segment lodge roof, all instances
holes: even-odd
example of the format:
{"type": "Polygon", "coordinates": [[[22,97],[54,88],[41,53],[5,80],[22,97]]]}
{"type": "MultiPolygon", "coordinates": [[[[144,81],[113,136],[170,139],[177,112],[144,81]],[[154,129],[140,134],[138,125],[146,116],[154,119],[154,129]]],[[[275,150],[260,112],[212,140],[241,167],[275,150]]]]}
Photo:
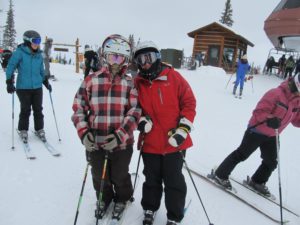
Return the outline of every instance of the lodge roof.
{"type": "Polygon", "coordinates": [[[254,44],[241,35],[237,33],[231,28],[223,24],[217,22],[213,22],[213,23],[207,25],[203,27],[197,29],[188,33],[188,36],[192,38],[195,38],[195,35],[203,32],[215,26],[219,27],[226,32],[231,34],[235,36],[238,39],[242,41],[248,45],[252,47],[254,47],[254,44]]]}

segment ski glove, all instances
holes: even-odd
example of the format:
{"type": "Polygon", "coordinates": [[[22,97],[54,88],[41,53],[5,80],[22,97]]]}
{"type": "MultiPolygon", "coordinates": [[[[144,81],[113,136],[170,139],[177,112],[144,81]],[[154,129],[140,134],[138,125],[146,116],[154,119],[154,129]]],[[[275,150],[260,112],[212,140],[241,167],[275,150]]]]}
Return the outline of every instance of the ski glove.
{"type": "Polygon", "coordinates": [[[168,134],[169,136],[169,137],[168,141],[171,146],[176,147],[180,146],[186,139],[189,133],[193,127],[192,122],[185,118],[182,118],[179,123],[178,127],[175,129],[170,130],[168,134]]]}
{"type": "Polygon", "coordinates": [[[92,152],[92,151],[96,150],[95,139],[92,133],[91,132],[87,132],[83,137],[82,141],[85,147],[88,152],[92,152]]]}
{"type": "Polygon", "coordinates": [[[52,91],[52,87],[48,80],[49,79],[45,79],[43,82],[43,85],[48,89],[51,94],[52,91]]]}
{"type": "Polygon", "coordinates": [[[110,152],[119,145],[120,142],[116,135],[117,134],[110,134],[106,136],[105,141],[105,145],[104,143],[101,147],[105,150],[110,151],[110,152]]]}
{"type": "Polygon", "coordinates": [[[6,81],[7,87],[7,91],[9,94],[13,94],[11,93],[15,92],[16,88],[15,87],[12,79],[7,79],[6,81]]]}
{"type": "Polygon", "coordinates": [[[267,122],[267,126],[273,129],[278,129],[281,125],[281,119],[278,118],[278,117],[275,117],[267,119],[266,124],[267,122]]]}
{"type": "Polygon", "coordinates": [[[138,128],[137,128],[140,132],[145,133],[149,133],[151,131],[153,124],[150,117],[148,116],[142,116],[139,121],[138,126],[138,128]]]}

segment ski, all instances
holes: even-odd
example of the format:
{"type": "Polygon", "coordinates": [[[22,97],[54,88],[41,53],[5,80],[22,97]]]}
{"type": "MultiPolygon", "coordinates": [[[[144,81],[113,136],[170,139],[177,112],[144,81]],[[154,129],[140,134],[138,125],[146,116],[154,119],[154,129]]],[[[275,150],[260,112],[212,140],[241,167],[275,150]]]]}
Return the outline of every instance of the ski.
{"type": "Polygon", "coordinates": [[[57,151],[47,140],[43,140],[37,135],[36,131],[32,131],[38,139],[42,142],[45,147],[49,152],[52,156],[59,157],[61,155],[60,152],[57,151]]]}
{"type": "MultiPolygon", "coordinates": [[[[113,204],[110,204],[110,205],[105,214],[103,218],[96,221],[96,225],[122,225],[128,208],[135,199],[132,195],[131,198],[126,203],[125,207],[123,211],[120,215],[116,216],[117,215],[113,215],[113,204]]],[[[134,187],[137,187],[139,182],[139,175],[135,173],[130,173],[131,178],[136,178],[136,186],[134,187]]]]}
{"type": "MultiPolygon", "coordinates": [[[[280,204],[276,201],[276,197],[273,195],[272,195],[269,197],[266,196],[257,191],[247,184],[247,181],[245,180],[242,182],[239,181],[234,178],[230,177],[230,181],[231,180],[236,183],[242,186],[255,193],[269,201],[280,207],[280,204]]],[[[285,206],[282,206],[283,209],[292,214],[298,217],[300,217],[300,215],[290,209],[285,206]]],[[[249,176],[247,176],[247,180],[250,179],[249,176]]]]}
{"type": "MultiPolygon", "coordinates": [[[[281,224],[281,221],[276,218],[263,210],[256,205],[248,201],[243,198],[236,192],[236,193],[230,190],[225,188],[206,176],[200,173],[195,171],[196,170],[189,169],[191,173],[192,173],[200,178],[213,185],[221,190],[222,190],[229,194],[235,198],[248,206],[259,213],[272,221],[276,223],[281,224]]],[[[290,221],[284,220],[286,221],[283,221],[284,224],[286,224],[290,221]]]]}
{"type": "MultiPolygon", "coordinates": [[[[113,208],[113,204],[111,203],[108,207],[103,217],[98,219],[96,217],[96,224],[99,225],[105,225],[107,224],[109,220],[109,216],[112,212],[113,208]]],[[[96,210],[95,212],[95,218],[96,216],[96,210]]],[[[97,206],[98,208],[98,205],[97,206]]]]}
{"type": "Polygon", "coordinates": [[[22,138],[19,130],[17,130],[17,132],[21,140],[25,154],[27,159],[33,160],[37,158],[36,157],[32,152],[29,143],[28,145],[28,140],[26,140],[22,138]]]}

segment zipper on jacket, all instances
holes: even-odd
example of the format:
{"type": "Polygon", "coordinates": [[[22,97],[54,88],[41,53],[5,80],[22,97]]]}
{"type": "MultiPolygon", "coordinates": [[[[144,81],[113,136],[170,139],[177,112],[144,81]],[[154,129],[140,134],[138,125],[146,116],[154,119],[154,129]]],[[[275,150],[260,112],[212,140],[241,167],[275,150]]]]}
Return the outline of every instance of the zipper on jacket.
{"type": "Polygon", "coordinates": [[[160,100],[161,104],[163,104],[163,102],[162,93],[160,88],[158,88],[158,93],[160,100]]]}

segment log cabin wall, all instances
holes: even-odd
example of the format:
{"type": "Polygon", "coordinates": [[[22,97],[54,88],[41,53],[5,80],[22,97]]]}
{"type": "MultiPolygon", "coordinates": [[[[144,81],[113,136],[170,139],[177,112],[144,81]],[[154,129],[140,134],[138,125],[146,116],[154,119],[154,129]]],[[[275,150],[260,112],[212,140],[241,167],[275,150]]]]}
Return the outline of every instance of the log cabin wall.
{"type": "Polygon", "coordinates": [[[224,68],[227,72],[231,72],[235,69],[235,65],[238,59],[247,52],[247,45],[255,46],[253,44],[245,39],[239,35],[217,23],[213,23],[204,27],[189,33],[188,35],[194,38],[193,53],[194,59],[196,55],[201,53],[205,53],[204,64],[216,66],[224,68]]]}

